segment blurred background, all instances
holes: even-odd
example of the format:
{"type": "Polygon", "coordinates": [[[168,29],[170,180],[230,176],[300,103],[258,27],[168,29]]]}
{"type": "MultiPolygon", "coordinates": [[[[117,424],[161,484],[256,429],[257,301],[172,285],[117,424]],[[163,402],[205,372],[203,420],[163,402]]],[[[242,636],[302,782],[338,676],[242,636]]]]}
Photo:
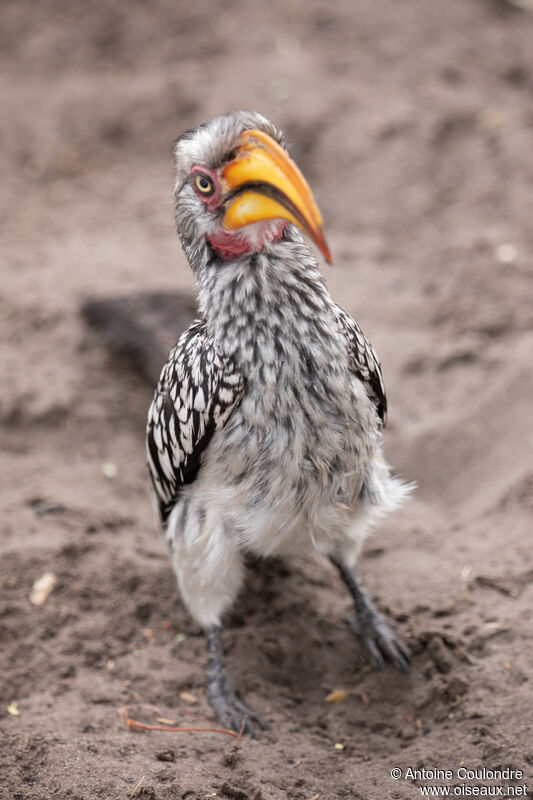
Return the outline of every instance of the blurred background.
{"type": "Polygon", "coordinates": [[[0,636],[3,640],[0,720],[9,798],[128,797],[144,775],[135,796],[161,800],[178,797],[290,798],[414,796],[411,784],[390,785],[390,764],[496,766],[496,759],[531,771],[531,581],[533,334],[533,10],[528,0],[390,0],[185,2],[178,0],[4,2],[0,6],[0,200],[2,276],[0,287],[2,489],[0,636]],[[231,108],[256,108],[284,129],[323,213],[335,266],[322,268],[333,296],[357,319],[380,354],[391,404],[386,449],[395,468],[420,488],[405,509],[382,523],[361,562],[361,573],[380,606],[389,611],[417,654],[411,677],[372,673],[360,662],[356,643],[340,621],[346,601],[327,568],[307,559],[251,575],[249,589],[229,622],[229,665],[251,704],[274,723],[260,743],[243,742],[230,757],[216,735],[136,735],[118,727],[116,709],[125,704],[156,704],[169,716],[181,702],[209,714],[202,692],[203,643],[179,604],[167,556],[154,531],[144,463],[144,421],[152,390],[82,319],[79,309],[88,298],[126,297],[142,291],[192,289],[194,283],[173,228],[171,144],[182,131],[231,108]],[[39,606],[29,600],[33,582],[51,572],[51,592],[39,606]],[[342,704],[323,700],[336,687],[348,692],[342,704]]]}

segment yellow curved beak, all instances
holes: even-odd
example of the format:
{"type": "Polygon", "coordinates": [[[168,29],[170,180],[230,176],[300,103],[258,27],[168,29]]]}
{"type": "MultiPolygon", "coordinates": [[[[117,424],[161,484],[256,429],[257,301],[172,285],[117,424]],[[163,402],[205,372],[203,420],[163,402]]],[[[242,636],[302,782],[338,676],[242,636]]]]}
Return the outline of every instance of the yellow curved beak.
{"type": "Polygon", "coordinates": [[[285,219],[296,225],[313,240],[323,254],[327,262],[331,264],[331,256],[323,231],[323,221],[311,191],[303,175],[284,149],[270,136],[259,130],[248,130],[243,133],[234,159],[224,167],[222,174],[227,196],[224,227],[230,231],[255,222],[271,219],[285,219]]]}

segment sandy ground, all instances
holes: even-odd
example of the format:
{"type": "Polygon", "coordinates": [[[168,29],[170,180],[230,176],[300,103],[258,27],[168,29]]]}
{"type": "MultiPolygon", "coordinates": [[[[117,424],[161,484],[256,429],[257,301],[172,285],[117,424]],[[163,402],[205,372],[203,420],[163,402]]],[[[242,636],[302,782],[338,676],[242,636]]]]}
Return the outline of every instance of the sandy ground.
{"type": "Polygon", "coordinates": [[[532,632],[533,390],[533,15],[496,0],[364,0],[188,3],[177,0],[124,3],[4,0],[0,35],[2,281],[0,286],[1,400],[0,799],[252,799],[415,798],[421,793],[411,779],[392,780],[391,768],[515,767],[530,779],[533,768],[532,632]],[[237,742],[221,734],[136,733],[123,727],[117,711],[122,705],[147,722],[156,719],[142,704],[155,704],[163,716],[187,724],[182,707],[210,716],[203,689],[204,642],[179,602],[167,554],[154,531],[144,463],[143,428],[152,389],[86,327],[78,311],[85,299],[193,286],[172,226],[170,144],[182,130],[233,107],[256,107],[286,129],[324,213],[336,266],[324,269],[331,291],[357,318],[381,355],[391,412],[385,443],[390,461],[420,488],[405,509],[381,523],[359,564],[367,586],[416,653],[410,675],[373,671],[361,661],[358,643],[342,621],[350,602],[328,565],[305,558],[252,569],[246,591],[228,620],[227,647],[231,673],[249,701],[271,724],[258,740],[237,742]],[[58,581],[43,607],[29,603],[31,584],[48,570],[58,581]],[[343,703],[325,703],[327,692],[341,688],[348,694],[343,703]]]}

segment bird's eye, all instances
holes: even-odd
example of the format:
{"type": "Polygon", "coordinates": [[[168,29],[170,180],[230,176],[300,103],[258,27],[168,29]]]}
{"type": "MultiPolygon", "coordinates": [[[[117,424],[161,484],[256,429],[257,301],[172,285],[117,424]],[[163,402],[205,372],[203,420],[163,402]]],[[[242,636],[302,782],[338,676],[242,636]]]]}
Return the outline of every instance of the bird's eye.
{"type": "Polygon", "coordinates": [[[213,182],[210,177],[209,177],[203,173],[197,173],[194,179],[194,183],[197,190],[203,196],[208,196],[214,194],[214,186],[213,182]]]}

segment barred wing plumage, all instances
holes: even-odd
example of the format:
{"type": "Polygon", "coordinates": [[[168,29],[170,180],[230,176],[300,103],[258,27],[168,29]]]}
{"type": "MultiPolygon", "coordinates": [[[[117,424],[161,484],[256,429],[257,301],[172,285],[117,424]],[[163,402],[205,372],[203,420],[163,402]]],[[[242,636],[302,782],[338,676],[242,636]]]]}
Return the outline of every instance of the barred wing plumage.
{"type": "Polygon", "coordinates": [[[161,522],[163,527],[178,497],[182,487],[193,482],[201,465],[201,457],[214,432],[223,426],[242,397],[246,381],[230,360],[221,354],[208,334],[205,321],[199,320],[183,333],[164,367],[149,411],[147,429],[147,449],[148,463],[161,522]]]}
{"type": "Polygon", "coordinates": [[[359,327],[350,315],[339,306],[336,307],[338,322],[348,342],[352,365],[352,370],[365,385],[369,397],[375,405],[383,427],[385,426],[387,417],[387,402],[381,367],[376,352],[359,327]]]}

